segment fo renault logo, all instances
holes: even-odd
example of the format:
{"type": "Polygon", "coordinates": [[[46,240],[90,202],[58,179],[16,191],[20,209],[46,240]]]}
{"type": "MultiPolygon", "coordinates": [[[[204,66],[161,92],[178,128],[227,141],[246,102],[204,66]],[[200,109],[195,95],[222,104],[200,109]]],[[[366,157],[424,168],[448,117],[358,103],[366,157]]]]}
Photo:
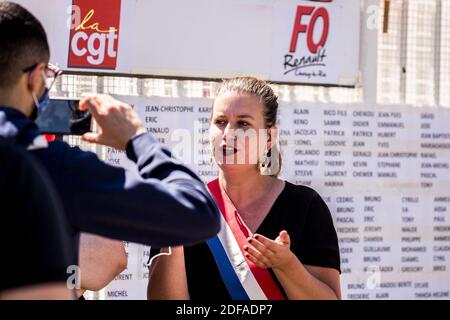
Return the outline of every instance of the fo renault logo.
{"type": "Polygon", "coordinates": [[[297,41],[300,33],[306,34],[307,43],[307,47],[310,53],[316,54],[320,48],[324,47],[328,37],[329,29],[329,16],[328,12],[326,8],[322,7],[317,8],[313,6],[298,6],[294,23],[289,52],[295,53],[297,48],[297,41]],[[319,41],[315,41],[313,36],[314,36],[316,27],[318,20],[323,20],[323,25],[320,36],[319,41]],[[310,16],[310,20],[308,24],[303,23],[302,18],[305,16],[310,16]]]}

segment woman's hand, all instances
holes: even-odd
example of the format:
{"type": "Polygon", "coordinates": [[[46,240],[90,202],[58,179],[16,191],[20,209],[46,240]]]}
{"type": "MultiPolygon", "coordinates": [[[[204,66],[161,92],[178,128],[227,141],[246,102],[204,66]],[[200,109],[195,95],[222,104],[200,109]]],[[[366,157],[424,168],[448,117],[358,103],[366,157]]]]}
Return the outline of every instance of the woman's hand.
{"type": "Polygon", "coordinates": [[[284,230],[280,232],[278,237],[274,240],[269,239],[261,235],[257,234],[247,239],[249,244],[244,246],[245,254],[247,259],[256,265],[262,268],[270,268],[283,270],[289,267],[291,262],[295,261],[295,256],[290,249],[290,238],[287,231],[284,230]]]}

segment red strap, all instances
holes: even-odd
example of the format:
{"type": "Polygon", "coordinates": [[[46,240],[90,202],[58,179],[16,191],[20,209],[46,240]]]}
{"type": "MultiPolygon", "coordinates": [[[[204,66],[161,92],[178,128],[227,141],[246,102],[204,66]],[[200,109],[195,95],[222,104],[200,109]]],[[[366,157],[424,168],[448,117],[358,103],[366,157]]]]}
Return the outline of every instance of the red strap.
{"type": "MultiPolygon", "coordinates": [[[[228,197],[224,198],[218,179],[208,182],[208,187],[226,221],[230,227],[238,243],[244,257],[246,253],[243,248],[244,244],[248,243],[247,239],[250,235],[249,231],[232,202],[228,197]]],[[[266,296],[268,300],[283,300],[285,298],[269,271],[266,269],[261,268],[247,260],[247,262],[255,278],[266,296]]]]}

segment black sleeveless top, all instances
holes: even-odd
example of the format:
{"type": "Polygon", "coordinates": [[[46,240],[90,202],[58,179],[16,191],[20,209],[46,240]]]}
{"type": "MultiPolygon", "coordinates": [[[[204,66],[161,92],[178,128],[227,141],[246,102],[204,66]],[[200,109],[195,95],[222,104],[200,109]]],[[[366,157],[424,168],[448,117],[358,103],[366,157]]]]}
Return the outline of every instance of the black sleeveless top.
{"type": "MultiPolygon", "coordinates": [[[[291,250],[303,264],[308,265],[333,268],[340,272],[340,260],[337,236],[329,209],[317,192],[307,186],[297,186],[287,182],[285,187],[278,197],[264,220],[256,232],[274,240],[278,236],[280,231],[285,230],[289,233],[291,240],[291,250]]],[[[231,300],[230,296],[217,268],[215,260],[207,244],[203,243],[188,247],[184,247],[185,262],[189,293],[192,300],[212,300],[216,301],[231,300]]],[[[282,292],[286,296],[285,292],[271,269],[269,270],[282,292]]]]}

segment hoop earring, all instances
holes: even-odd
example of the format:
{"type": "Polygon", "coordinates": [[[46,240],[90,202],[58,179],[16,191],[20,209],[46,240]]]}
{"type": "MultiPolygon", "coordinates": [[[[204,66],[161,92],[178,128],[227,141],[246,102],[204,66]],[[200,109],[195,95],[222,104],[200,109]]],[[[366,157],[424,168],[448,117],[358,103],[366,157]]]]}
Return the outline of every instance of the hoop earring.
{"type": "Polygon", "coordinates": [[[269,176],[272,175],[271,165],[270,154],[270,150],[266,152],[265,153],[262,160],[258,163],[258,167],[261,175],[269,176]]]}

